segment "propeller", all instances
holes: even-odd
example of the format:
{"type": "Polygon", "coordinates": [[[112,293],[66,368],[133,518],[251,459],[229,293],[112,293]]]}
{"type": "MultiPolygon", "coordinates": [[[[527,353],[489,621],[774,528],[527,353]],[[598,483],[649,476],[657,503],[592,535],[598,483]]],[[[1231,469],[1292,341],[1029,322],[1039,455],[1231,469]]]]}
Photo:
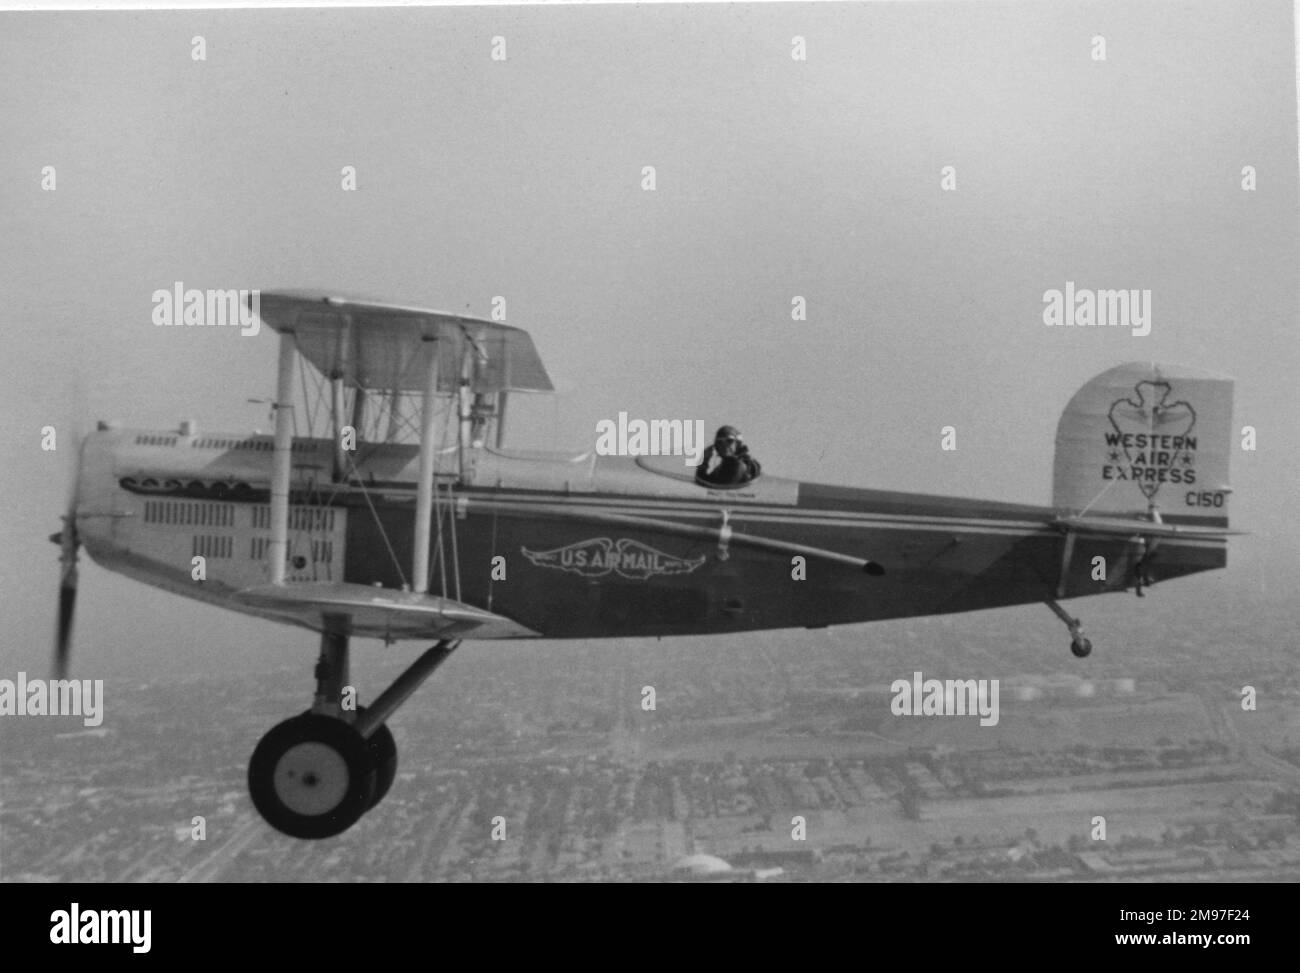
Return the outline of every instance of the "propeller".
{"type": "Polygon", "coordinates": [[[54,679],[65,679],[68,672],[79,574],[77,566],[80,543],[76,523],[78,483],[80,479],[82,432],[80,419],[84,412],[84,391],[78,371],[73,384],[74,417],[67,427],[72,436],[74,455],[72,477],[62,521],[62,530],[50,536],[50,540],[60,546],[60,578],[53,664],[54,679]]]}
{"type": "Polygon", "coordinates": [[[63,679],[67,677],[78,583],[77,561],[80,544],[77,536],[75,494],[63,519],[63,530],[51,536],[51,540],[59,544],[61,549],[60,558],[61,571],[53,668],[54,678],[63,679]]]}

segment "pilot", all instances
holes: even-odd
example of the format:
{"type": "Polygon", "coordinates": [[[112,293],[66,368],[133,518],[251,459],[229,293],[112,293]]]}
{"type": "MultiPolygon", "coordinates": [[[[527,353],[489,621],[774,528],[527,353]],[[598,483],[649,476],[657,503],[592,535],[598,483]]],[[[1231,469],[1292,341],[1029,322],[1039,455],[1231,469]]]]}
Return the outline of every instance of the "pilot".
{"type": "Polygon", "coordinates": [[[732,486],[745,483],[758,477],[762,471],[758,461],[750,456],[747,446],[736,428],[725,424],[717,431],[713,445],[705,450],[702,461],[696,469],[696,478],[698,482],[715,485],[732,486]]]}

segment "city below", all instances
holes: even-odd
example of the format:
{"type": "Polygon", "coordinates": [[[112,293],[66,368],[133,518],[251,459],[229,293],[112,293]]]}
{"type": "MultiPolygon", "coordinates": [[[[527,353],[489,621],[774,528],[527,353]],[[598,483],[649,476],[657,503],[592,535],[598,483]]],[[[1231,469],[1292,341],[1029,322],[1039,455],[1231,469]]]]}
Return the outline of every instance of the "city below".
{"type": "MultiPolygon", "coordinates": [[[[1161,606],[1155,594],[1142,603],[1090,600],[1095,655],[1073,660],[1058,627],[1027,609],[828,630],[663,641],[467,643],[391,722],[399,750],[399,774],[388,797],[348,833],[320,843],[299,842],[274,832],[254,813],[245,788],[246,761],[261,732],[309,704],[311,660],[270,657],[263,671],[184,679],[108,678],[103,725],[88,729],[75,717],[4,717],[0,761],[0,879],[7,881],[939,881],[1294,880],[1300,876],[1300,687],[1291,649],[1299,611],[1293,601],[1233,603],[1230,610],[1161,606]],[[1000,719],[988,727],[976,716],[901,717],[891,712],[891,684],[920,670],[937,678],[999,680],[1000,719]]],[[[413,645],[383,649],[368,641],[357,645],[354,673],[364,699],[412,658],[413,645]]]]}

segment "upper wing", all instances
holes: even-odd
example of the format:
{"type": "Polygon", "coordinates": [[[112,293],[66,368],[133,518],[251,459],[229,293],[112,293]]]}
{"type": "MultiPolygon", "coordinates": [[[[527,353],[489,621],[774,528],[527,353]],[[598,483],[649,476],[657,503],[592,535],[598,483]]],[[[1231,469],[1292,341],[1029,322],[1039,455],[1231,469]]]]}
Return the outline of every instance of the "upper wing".
{"type": "Polygon", "coordinates": [[[467,354],[473,352],[470,385],[472,392],[553,391],[552,383],[528,333],[496,322],[439,311],[355,300],[318,292],[258,292],[249,302],[264,322],[279,333],[294,333],[298,350],[320,372],[354,387],[412,392],[424,390],[430,354],[438,354],[439,392],[452,393],[459,387],[467,354]]]}
{"type": "Polygon", "coordinates": [[[234,595],[235,602],[264,614],[320,631],[328,627],[340,629],[353,636],[400,639],[464,637],[486,639],[536,637],[537,633],[503,616],[450,599],[429,595],[341,582],[306,582],[283,585],[266,584],[242,590],[234,595]]]}

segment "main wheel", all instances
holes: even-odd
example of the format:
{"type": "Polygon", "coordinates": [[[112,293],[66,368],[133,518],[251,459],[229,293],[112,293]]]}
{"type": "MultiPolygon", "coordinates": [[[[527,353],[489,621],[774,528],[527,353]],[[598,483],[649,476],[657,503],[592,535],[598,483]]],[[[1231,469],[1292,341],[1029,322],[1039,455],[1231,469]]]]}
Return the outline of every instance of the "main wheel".
{"type": "Polygon", "coordinates": [[[281,722],[263,737],[251,756],[248,774],[249,788],[254,805],[265,820],[279,831],[296,838],[319,839],[338,835],[357,821],[372,804],[376,788],[376,771],[369,745],[348,722],[310,713],[281,722]]]}
{"type": "Polygon", "coordinates": [[[1074,656],[1078,658],[1084,658],[1091,654],[1092,648],[1092,644],[1090,640],[1085,638],[1071,640],[1071,650],[1074,656]]]}
{"type": "MultiPolygon", "coordinates": [[[[375,790],[367,811],[378,805],[390,789],[396,775],[398,758],[395,740],[386,723],[380,725],[366,741],[375,775],[375,790]]],[[[367,712],[367,707],[358,704],[355,713],[358,717],[367,712]]],[[[309,710],[302,715],[312,715],[309,710]]]]}
{"type": "MultiPolygon", "coordinates": [[[[388,792],[395,779],[397,768],[397,750],[394,738],[386,723],[380,725],[366,741],[376,774],[375,791],[370,805],[371,809],[378,804],[388,792]]],[[[367,708],[363,706],[357,706],[357,715],[363,714],[367,708]]]]}

